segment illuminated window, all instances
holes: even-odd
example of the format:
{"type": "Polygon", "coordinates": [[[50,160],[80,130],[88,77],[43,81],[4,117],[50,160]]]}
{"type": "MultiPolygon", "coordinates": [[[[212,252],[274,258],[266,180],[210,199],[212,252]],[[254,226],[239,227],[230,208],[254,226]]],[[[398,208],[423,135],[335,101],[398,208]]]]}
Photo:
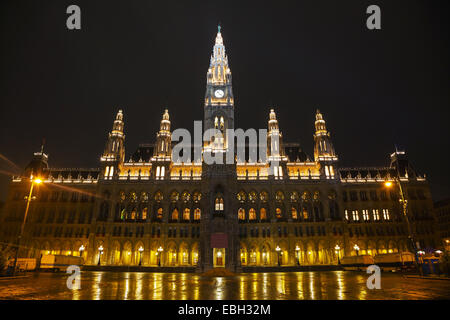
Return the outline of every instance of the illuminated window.
{"type": "Polygon", "coordinates": [[[155,197],[154,197],[157,202],[159,202],[163,200],[163,195],[159,190],[155,195],[155,197]]]}
{"type": "Polygon", "coordinates": [[[163,215],[163,209],[161,208],[160,207],[157,211],[157,217],[158,219],[162,219],[163,215]]]}
{"type": "Polygon", "coordinates": [[[182,193],[182,200],[183,202],[187,202],[190,201],[190,194],[186,191],[182,193]]]}
{"type": "Polygon", "coordinates": [[[263,202],[267,202],[268,200],[268,193],[266,191],[262,191],[260,194],[260,200],[263,202]]]}
{"type": "Polygon", "coordinates": [[[256,220],[256,212],[254,208],[251,208],[249,211],[249,220],[256,220]]]}
{"type": "Polygon", "coordinates": [[[330,175],[329,171],[328,166],[325,166],[325,171],[326,177],[329,177],[330,175]]]}
{"type": "Polygon", "coordinates": [[[306,221],[309,217],[308,211],[306,207],[303,207],[302,212],[304,221],[305,219],[306,221]]]}
{"type": "Polygon", "coordinates": [[[201,193],[199,192],[195,192],[193,196],[194,203],[195,202],[197,202],[201,200],[201,193]]]}
{"type": "Polygon", "coordinates": [[[145,219],[143,220],[147,219],[147,215],[148,211],[147,207],[144,207],[142,211],[142,219],[145,219]]]}
{"type": "Polygon", "coordinates": [[[200,220],[201,218],[201,210],[198,208],[197,207],[194,211],[194,220],[200,220]]]}
{"type": "Polygon", "coordinates": [[[163,180],[165,176],[165,168],[163,165],[161,168],[161,180],[163,180]]]}
{"type": "Polygon", "coordinates": [[[296,219],[294,220],[298,219],[297,211],[296,208],[292,207],[291,209],[291,213],[292,219],[296,219]]]}
{"type": "Polygon", "coordinates": [[[241,202],[244,202],[246,199],[246,193],[244,191],[240,191],[237,195],[237,200],[241,202]]]}
{"type": "Polygon", "coordinates": [[[375,221],[379,221],[380,217],[379,216],[379,211],[378,209],[374,209],[372,210],[373,216],[373,220],[375,221]]]}
{"type": "Polygon", "coordinates": [[[390,220],[389,210],[387,209],[383,209],[383,219],[386,220],[390,220]]]}
{"type": "Polygon", "coordinates": [[[105,177],[107,177],[109,176],[109,168],[111,167],[107,166],[106,165],[105,171],[105,175],[104,173],[105,177]]]}
{"type": "Polygon", "coordinates": [[[179,196],[178,192],[174,191],[173,191],[170,196],[170,200],[173,202],[175,202],[179,200],[179,196]]]}
{"type": "Polygon", "coordinates": [[[223,211],[224,209],[224,201],[222,197],[217,197],[215,200],[215,210],[218,211],[223,211]]]}
{"type": "Polygon", "coordinates": [[[176,207],[172,212],[171,219],[174,220],[178,220],[178,211],[176,207]]]}
{"type": "Polygon", "coordinates": [[[266,220],[267,218],[267,212],[265,208],[261,208],[260,211],[260,219],[262,220],[266,220]]]}
{"type": "Polygon", "coordinates": [[[277,191],[276,194],[276,200],[279,201],[283,201],[284,199],[284,195],[281,191],[277,191]]]}
{"type": "Polygon", "coordinates": [[[239,208],[238,213],[238,219],[241,220],[245,220],[245,210],[243,208],[239,208]]]}
{"type": "Polygon", "coordinates": [[[190,220],[190,210],[189,208],[185,208],[183,212],[183,220],[190,220]]]}
{"type": "Polygon", "coordinates": [[[349,220],[348,210],[345,210],[345,219],[348,220],[349,220]]]}
{"type": "Polygon", "coordinates": [[[352,210],[352,213],[353,221],[359,221],[359,215],[357,210],[352,210]]]}
{"type": "Polygon", "coordinates": [[[276,218],[280,219],[281,217],[282,219],[282,211],[278,206],[276,209],[276,218]]]}
{"type": "Polygon", "coordinates": [[[368,221],[369,219],[369,214],[368,210],[364,209],[365,210],[362,210],[363,215],[363,219],[364,221],[368,221]]]}
{"type": "Polygon", "coordinates": [[[290,198],[292,202],[297,202],[299,198],[299,195],[297,191],[293,191],[291,194],[290,198]]]}

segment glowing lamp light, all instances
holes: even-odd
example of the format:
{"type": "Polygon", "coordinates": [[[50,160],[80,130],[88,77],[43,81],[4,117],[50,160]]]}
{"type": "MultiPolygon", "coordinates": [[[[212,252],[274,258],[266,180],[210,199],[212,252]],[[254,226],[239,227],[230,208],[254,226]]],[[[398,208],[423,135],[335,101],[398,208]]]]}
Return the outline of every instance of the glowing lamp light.
{"type": "Polygon", "coordinates": [[[392,182],[388,181],[387,181],[384,183],[385,187],[389,187],[388,188],[392,186],[392,182]]]}
{"type": "Polygon", "coordinates": [[[33,182],[37,184],[43,183],[41,182],[43,181],[39,178],[36,178],[36,180],[35,178],[33,182]]]}
{"type": "Polygon", "coordinates": [[[441,250],[436,250],[435,253],[439,255],[443,253],[442,252],[441,250]]]}
{"type": "Polygon", "coordinates": [[[275,250],[278,252],[282,251],[281,250],[281,249],[278,245],[275,250]]]}
{"type": "Polygon", "coordinates": [[[138,251],[142,253],[144,250],[144,249],[141,245],[138,250],[140,250],[138,251]]]}

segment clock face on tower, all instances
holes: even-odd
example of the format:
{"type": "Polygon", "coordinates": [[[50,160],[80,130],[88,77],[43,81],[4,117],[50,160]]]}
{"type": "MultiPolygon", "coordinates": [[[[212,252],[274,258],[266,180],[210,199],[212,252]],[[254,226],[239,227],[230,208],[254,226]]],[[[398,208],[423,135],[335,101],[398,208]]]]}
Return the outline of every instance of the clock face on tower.
{"type": "Polygon", "coordinates": [[[224,95],[224,91],[220,89],[216,90],[215,90],[214,94],[216,98],[222,98],[224,95]]]}

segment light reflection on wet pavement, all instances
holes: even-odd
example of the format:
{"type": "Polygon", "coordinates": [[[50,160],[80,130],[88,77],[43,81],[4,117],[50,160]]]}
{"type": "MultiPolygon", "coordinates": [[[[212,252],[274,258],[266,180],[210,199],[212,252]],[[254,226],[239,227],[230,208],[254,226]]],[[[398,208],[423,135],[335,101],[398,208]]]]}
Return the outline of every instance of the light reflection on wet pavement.
{"type": "Polygon", "coordinates": [[[406,278],[398,274],[381,274],[381,290],[369,290],[366,286],[367,274],[363,273],[339,271],[325,272],[304,272],[250,273],[227,277],[208,277],[195,274],[172,273],[106,272],[86,272],[81,272],[81,290],[69,290],[65,284],[69,274],[33,273],[28,277],[11,280],[0,280],[0,299],[81,300],[103,299],[136,300],[142,299],[147,300],[195,300],[199,299],[214,300],[228,299],[233,300],[271,299],[278,300],[293,300],[314,299],[318,300],[369,299],[450,299],[450,281],[406,278]]]}

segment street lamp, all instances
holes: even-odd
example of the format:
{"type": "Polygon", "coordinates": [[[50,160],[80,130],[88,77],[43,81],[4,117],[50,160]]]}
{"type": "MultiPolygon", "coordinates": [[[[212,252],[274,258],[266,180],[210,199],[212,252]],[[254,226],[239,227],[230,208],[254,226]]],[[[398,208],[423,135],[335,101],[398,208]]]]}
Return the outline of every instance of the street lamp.
{"type": "Polygon", "coordinates": [[[297,263],[297,265],[300,265],[299,259],[299,255],[300,247],[299,249],[298,244],[295,249],[296,253],[297,263]]]}
{"type": "Polygon", "coordinates": [[[103,247],[101,244],[99,248],[98,247],[99,255],[98,264],[100,267],[101,263],[101,256],[103,253],[104,248],[103,247]]]}
{"type": "Polygon", "coordinates": [[[164,249],[160,246],[157,250],[158,251],[157,254],[157,259],[158,257],[157,261],[158,259],[157,263],[160,268],[161,264],[161,257],[163,250],[164,249]]]}
{"type": "Polygon", "coordinates": [[[27,200],[27,202],[23,221],[22,222],[20,231],[17,242],[17,246],[16,251],[13,268],[12,274],[14,277],[16,270],[18,257],[21,239],[23,234],[25,224],[31,200],[33,200],[37,198],[32,195],[33,189],[35,184],[39,185],[43,181],[39,178],[33,179],[32,175],[30,179],[31,180],[31,184],[30,188],[29,195],[25,197],[25,200],[27,200]]]}
{"type": "Polygon", "coordinates": [[[335,251],[337,255],[338,261],[338,265],[340,265],[340,249],[341,249],[339,245],[336,245],[335,247],[335,251]]]}
{"type": "Polygon", "coordinates": [[[437,250],[434,252],[438,255],[441,255],[442,253],[442,251],[441,250],[437,250]]]}
{"type": "Polygon", "coordinates": [[[82,244],[79,248],[79,254],[81,258],[82,256],[82,255],[85,249],[84,245],[82,244]]]}
{"type": "Polygon", "coordinates": [[[140,257],[139,262],[139,266],[143,265],[142,264],[142,256],[144,249],[141,245],[138,250],[139,252],[140,257]]]}
{"type": "Polygon", "coordinates": [[[281,264],[280,259],[280,254],[281,248],[277,245],[276,249],[275,250],[277,251],[278,261],[278,266],[282,265],[281,264]]]}
{"type": "Polygon", "coordinates": [[[353,247],[356,252],[356,255],[359,256],[359,253],[360,247],[356,244],[355,243],[354,247],[353,247]]]}
{"type": "MultiPolygon", "coordinates": [[[[423,271],[419,267],[418,258],[418,254],[416,244],[414,238],[409,220],[407,213],[408,205],[408,201],[405,197],[402,186],[400,180],[400,173],[397,165],[396,170],[397,176],[396,181],[398,185],[399,189],[399,193],[400,197],[399,201],[402,205],[402,212],[404,217],[407,224],[408,232],[408,237],[410,241],[412,250],[414,251],[416,269],[418,270],[421,275],[423,271]]],[[[392,187],[393,183],[391,181],[387,181],[383,184],[388,188],[392,187]]]]}

